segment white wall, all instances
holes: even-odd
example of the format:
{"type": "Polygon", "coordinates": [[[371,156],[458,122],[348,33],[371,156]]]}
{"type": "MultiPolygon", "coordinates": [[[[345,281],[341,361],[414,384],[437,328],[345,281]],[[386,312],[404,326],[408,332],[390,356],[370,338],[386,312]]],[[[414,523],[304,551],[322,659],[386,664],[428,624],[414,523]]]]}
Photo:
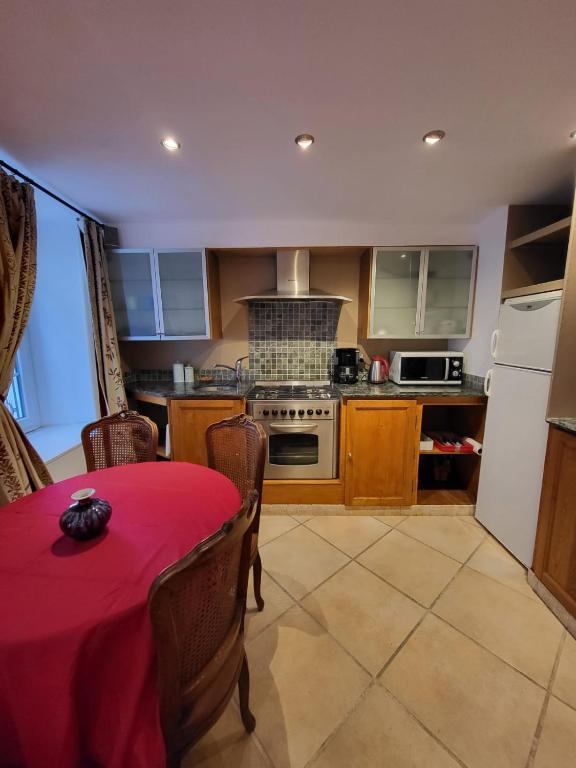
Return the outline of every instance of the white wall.
{"type": "Polygon", "coordinates": [[[448,344],[451,349],[465,352],[465,369],[468,374],[484,377],[493,362],[490,353],[490,338],[493,331],[497,326],[500,303],[501,285],[505,247],[508,207],[504,206],[496,209],[480,222],[476,231],[476,241],[479,246],[479,254],[472,334],[470,340],[454,340],[448,344]]]}

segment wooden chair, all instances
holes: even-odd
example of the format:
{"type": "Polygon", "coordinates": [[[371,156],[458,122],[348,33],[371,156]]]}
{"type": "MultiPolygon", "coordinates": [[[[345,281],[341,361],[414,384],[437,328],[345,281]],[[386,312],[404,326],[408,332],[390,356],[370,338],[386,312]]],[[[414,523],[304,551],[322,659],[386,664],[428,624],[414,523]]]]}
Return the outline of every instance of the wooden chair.
{"type": "Polygon", "coordinates": [[[264,602],[261,593],[261,583],[262,565],[258,547],[258,537],[265,457],[266,453],[266,436],[262,427],[246,414],[240,414],[211,425],[206,430],[206,441],[209,467],[223,474],[235,483],[243,498],[255,490],[258,494],[258,502],[252,532],[251,566],[253,567],[254,594],[259,612],[263,610],[264,602]]]}
{"type": "Polygon", "coordinates": [[[160,716],[170,768],[179,766],[183,753],[192,746],[213,726],[225,709],[238,683],[241,719],[247,732],[254,731],[256,721],[249,708],[249,674],[244,645],[244,622],[247,588],[250,566],[251,528],[257,504],[257,493],[249,493],[238,514],[224,525],[219,532],[202,542],[190,553],[164,570],[155,580],[150,589],[148,602],[157,654],[160,716]]]}
{"type": "Polygon", "coordinates": [[[117,414],[103,418],[84,427],[81,433],[82,444],[88,472],[104,468],[148,461],[155,461],[158,443],[158,429],[154,422],[134,411],[123,411],[117,414]]]}

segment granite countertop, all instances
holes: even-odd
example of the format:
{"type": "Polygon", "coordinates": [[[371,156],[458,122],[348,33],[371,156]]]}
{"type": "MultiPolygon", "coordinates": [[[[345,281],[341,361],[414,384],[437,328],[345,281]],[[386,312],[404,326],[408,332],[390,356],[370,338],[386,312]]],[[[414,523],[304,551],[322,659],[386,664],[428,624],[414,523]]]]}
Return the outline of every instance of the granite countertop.
{"type": "Polygon", "coordinates": [[[364,382],[348,385],[340,384],[336,385],[344,399],[416,399],[420,397],[463,397],[480,396],[485,397],[484,392],[480,388],[468,385],[456,386],[418,386],[398,385],[392,382],[374,386],[364,382]]]}
{"type": "Polygon", "coordinates": [[[576,418],[567,417],[563,418],[550,417],[552,418],[547,418],[547,422],[553,426],[557,427],[563,430],[571,433],[576,434],[576,418]]]}
{"type": "MultiPolygon", "coordinates": [[[[128,396],[143,395],[169,399],[238,399],[246,396],[254,384],[250,382],[243,382],[238,385],[227,386],[217,383],[205,386],[194,386],[184,383],[174,383],[168,380],[159,381],[136,381],[125,385],[128,396]]],[[[401,386],[390,382],[380,385],[371,385],[360,382],[356,384],[344,385],[334,385],[344,399],[416,399],[420,397],[459,397],[484,396],[483,391],[476,387],[465,385],[459,387],[441,386],[401,386]]]]}
{"type": "Polygon", "coordinates": [[[252,386],[251,382],[243,382],[238,385],[234,384],[228,386],[223,383],[218,383],[202,386],[195,386],[185,383],[175,383],[169,380],[162,380],[158,381],[136,381],[126,384],[127,396],[144,395],[170,399],[238,399],[244,397],[252,386]]]}

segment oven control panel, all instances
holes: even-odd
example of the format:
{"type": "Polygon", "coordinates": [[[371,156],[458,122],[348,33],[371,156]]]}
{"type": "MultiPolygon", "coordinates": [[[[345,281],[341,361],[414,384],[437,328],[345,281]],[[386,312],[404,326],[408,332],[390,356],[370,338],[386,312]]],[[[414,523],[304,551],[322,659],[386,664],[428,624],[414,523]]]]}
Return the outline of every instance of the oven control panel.
{"type": "Polygon", "coordinates": [[[316,420],[334,419],[338,403],[326,401],[248,401],[249,412],[256,421],[293,421],[316,420]]]}

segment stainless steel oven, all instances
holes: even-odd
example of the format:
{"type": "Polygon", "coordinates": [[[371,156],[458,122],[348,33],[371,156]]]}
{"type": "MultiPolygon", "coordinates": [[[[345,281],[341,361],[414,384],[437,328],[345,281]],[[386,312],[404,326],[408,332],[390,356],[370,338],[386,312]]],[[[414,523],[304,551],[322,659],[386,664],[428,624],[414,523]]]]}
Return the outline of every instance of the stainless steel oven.
{"type": "Polygon", "coordinates": [[[265,479],[331,479],[337,477],[338,413],[339,401],[332,399],[299,399],[249,400],[249,410],[254,419],[263,427],[267,437],[265,472],[265,479]]]}

